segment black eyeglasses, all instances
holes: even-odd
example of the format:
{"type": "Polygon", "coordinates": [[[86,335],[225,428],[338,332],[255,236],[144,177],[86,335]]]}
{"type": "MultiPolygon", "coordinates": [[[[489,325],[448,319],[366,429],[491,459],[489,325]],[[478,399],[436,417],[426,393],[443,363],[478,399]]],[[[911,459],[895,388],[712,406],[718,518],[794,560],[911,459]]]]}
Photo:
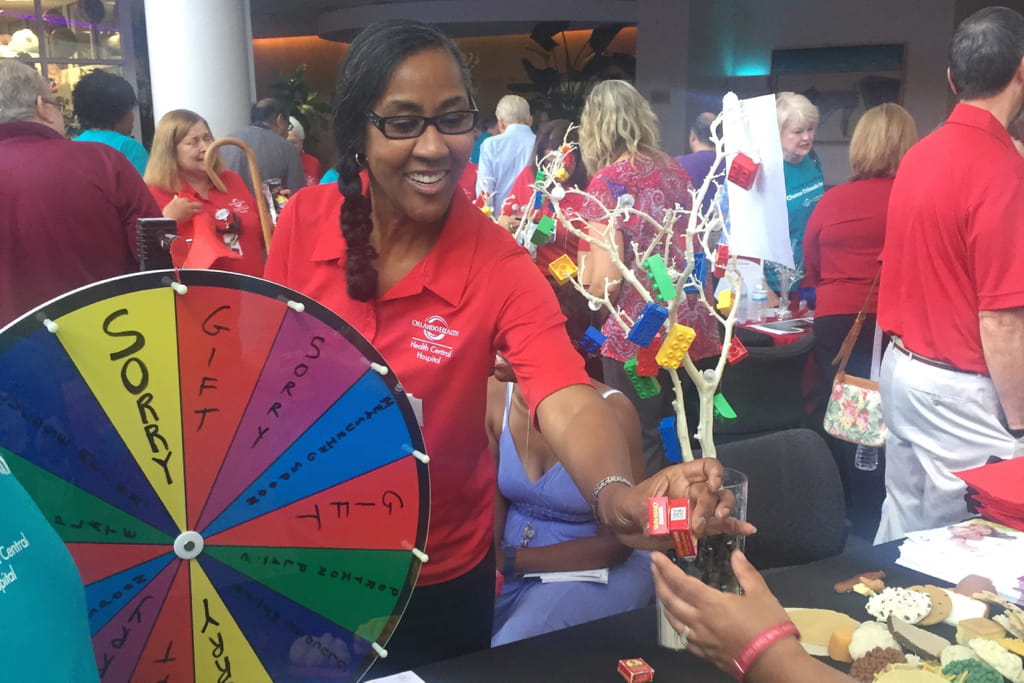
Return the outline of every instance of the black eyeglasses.
{"type": "Polygon", "coordinates": [[[468,133],[476,127],[479,113],[476,109],[447,112],[433,117],[427,117],[412,115],[382,117],[371,111],[366,114],[368,120],[388,139],[408,139],[417,137],[423,134],[428,125],[432,125],[441,133],[447,135],[456,135],[468,133]]]}
{"type": "Polygon", "coordinates": [[[65,109],[65,105],[62,103],[45,99],[43,99],[43,102],[52,106],[56,108],[59,112],[63,112],[65,109]]]}

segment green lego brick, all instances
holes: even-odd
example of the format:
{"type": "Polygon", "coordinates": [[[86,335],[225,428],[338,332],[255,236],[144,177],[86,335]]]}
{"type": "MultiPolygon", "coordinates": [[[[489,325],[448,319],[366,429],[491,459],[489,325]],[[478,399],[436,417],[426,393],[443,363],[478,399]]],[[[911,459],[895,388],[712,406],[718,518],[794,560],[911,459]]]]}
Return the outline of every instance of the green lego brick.
{"type": "Polygon", "coordinates": [[[555,223],[552,217],[548,216],[544,216],[538,224],[531,237],[531,242],[538,246],[546,245],[551,239],[553,235],[555,227],[555,223]]]}
{"type": "Polygon", "coordinates": [[[728,423],[733,422],[737,419],[737,415],[722,393],[719,393],[714,396],[713,404],[715,417],[724,422],[728,423]]]}
{"type": "Polygon", "coordinates": [[[652,285],[652,291],[655,297],[661,301],[666,302],[672,301],[676,296],[676,290],[668,273],[667,268],[661,255],[655,254],[646,259],[642,265],[647,273],[652,285]]]}
{"type": "Polygon", "coordinates": [[[654,397],[660,394],[661,387],[657,377],[638,376],[636,371],[637,365],[637,361],[635,358],[625,362],[624,368],[639,397],[643,399],[654,397]]]}

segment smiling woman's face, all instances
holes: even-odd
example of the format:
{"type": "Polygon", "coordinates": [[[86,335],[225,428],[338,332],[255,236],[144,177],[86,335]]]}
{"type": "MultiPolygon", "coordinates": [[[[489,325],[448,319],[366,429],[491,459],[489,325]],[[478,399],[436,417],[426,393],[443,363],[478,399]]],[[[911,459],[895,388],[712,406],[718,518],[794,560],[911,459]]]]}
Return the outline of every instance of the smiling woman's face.
{"type": "MultiPolygon", "coordinates": [[[[442,223],[472,149],[475,130],[453,136],[442,134],[434,125],[428,125],[419,137],[404,139],[388,139],[372,124],[367,123],[365,153],[369,172],[374,221],[413,223],[436,227],[442,223]]],[[[441,48],[427,48],[408,57],[396,68],[383,94],[374,105],[372,111],[379,117],[410,115],[432,117],[448,112],[469,110],[472,105],[458,65],[449,52],[441,48]]]]}
{"type": "Polygon", "coordinates": [[[791,118],[783,127],[780,133],[784,159],[789,163],[798,164],[804,159],[811,150],[815,137],[816,126],[797,118],[791,118]]]}

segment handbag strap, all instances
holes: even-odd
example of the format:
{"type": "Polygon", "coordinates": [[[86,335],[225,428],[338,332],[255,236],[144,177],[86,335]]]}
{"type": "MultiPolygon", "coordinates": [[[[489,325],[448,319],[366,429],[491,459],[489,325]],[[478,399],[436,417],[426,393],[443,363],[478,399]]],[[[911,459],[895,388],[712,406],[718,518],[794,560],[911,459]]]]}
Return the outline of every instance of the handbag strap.
{"type": "Polygon", "coordinates": [[[881,271],[881,266],[875,275],[864,303],[855,320],[838,353],[832,362],[832,365],[840,364],[837,370],[837,375],[844,373],[848,361],[860,332],[863,322],[867,314],[867,310],[878,283],[881,271]]]}

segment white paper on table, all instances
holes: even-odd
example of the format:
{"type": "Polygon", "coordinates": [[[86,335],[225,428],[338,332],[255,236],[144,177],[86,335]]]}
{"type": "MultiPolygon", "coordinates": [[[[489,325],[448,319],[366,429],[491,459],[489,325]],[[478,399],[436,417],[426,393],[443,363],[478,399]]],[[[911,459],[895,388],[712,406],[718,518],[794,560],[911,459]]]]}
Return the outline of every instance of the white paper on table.
{"type": "Polygon", "coordinates": [[[528,573],[524,574],[524,578],[538,578],[544,583],[570,582],[575,581],[599,583],[604,584],[608,583],[609,570],[606,567],[601,569],[573,571],[553,572],[544,572],[528,573]]]}
{"type": "Polygon", "coordinates": [[[739,101],[739,116],[723,116],[723,129],[728,153],[726,157],[727,169],[731,166],[737,152],[742,152],[761,164],[754,186],[748,191],[726,180],[728,195],[730,231],[728,242],[732,254],[769,260],[791,268],[795,268],[790,238],[782,152],[774,94],[739,101]]]}
{"type": "Polygon", "coordinates": [[[1007,527],[975,518],[963,523],[930,530],[910,533],[900,546],[898,564],[950,583],[955,584],[970,573],[989,578],[1003,598],[1015,602],[1023,602],[1018,587],[1018,582],[1024,568],[1024,533],[1007,527]],[[969,540],[957,539],[950,530],[954,527],[963,527],[978,524],[988,526],[998,531],[998,535],[991,535],[979,540],[969,540]]]}
{"type": "Polygon", "coordinates": [[[402,672],[364,682],[365,683],[426,683],[423,679],[411,671],[402,672]]]}

